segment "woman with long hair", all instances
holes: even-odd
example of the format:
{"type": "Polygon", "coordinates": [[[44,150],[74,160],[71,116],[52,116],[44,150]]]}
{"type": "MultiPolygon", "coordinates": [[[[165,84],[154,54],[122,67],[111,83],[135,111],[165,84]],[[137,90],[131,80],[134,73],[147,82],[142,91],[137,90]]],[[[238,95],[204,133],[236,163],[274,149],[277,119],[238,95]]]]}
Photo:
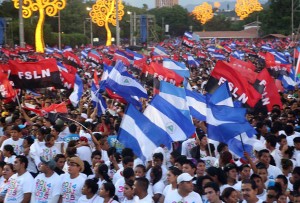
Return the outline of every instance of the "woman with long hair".
{"type": "Polygon", "coordinates": [[[110,182],[105,182],[107,183],[103,183],[100,189],[99,195],[103,198],[103,203],[118,203],[117,195],[116,197],[115,194],[115,186],[110,182]]]}
{"type": "Polygon", "coordinates": [[[163,203],[166,195],[170,192],[177,189],[177,178],[182,172],[181,170],[176,167],[172,166],[174,167],[170,167],[167,173],[167,180],[169,184],[167,185],[163,191],[163,193],[160,198],[159,201],[161,203],[163,203]]]}

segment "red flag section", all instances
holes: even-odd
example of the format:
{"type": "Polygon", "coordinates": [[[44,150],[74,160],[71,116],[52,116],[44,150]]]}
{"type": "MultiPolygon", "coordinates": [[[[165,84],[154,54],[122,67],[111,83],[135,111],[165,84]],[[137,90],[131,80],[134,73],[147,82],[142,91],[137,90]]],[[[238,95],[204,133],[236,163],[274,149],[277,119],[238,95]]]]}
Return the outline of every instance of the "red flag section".
{"type": "Polygon", "coordinates": [[[239,101],[243,103],[247,103],[250,107],[254,107],[257,102],[261,99],[261,97],[260,93],[255,90],[241,74],[234,69],[232,68],[230,64],[224,61],[217,61],[216,65],[211,74],[211,76],[206,86],[207,92],[211,93],[219,86],[226,81],[228,81],[229,87],[233,97],[234,97],[239,101]]]}
{"type": "Polygon", "coordinates": [[[8,81],[8,77],[7,74],[3,73],[0,69],[0,98],[10,99],[15,97],[16,95],[16,93],[13,88],[9,80],[8,81]]]}
{"type": "Polygon", "coordinates": [[[255,89],[262,94],[262,103],[265,107],[266,105],[269,112],[273,110],[272,109],[274,105],[279,105],[281,109],[282,108],[282,104],[279,93],[278,94],[278,89],[275,83],[275,80],[272,78],[267,70],[268,69],[263,69],[258,75],[256,79],[256,81],[254,85],[255,89]]]}
{"type": "Polygon", "coordinates": [[[254,84],[257,74],[258,73],[254,72],[256,68],[251,62],[246,62],[235,58],[231,56],[230,57],[230,64],[233,69],[237,71],[245,78],[246,78],[249,83],[254,84]]]}
{"type": "Polygon", "coordinates": [[[51,87],[53,86],[58,88],[62,87],[62,81],[61,83],[60,73],[58,69],[57,64],[55,59],[46,59],[36,62],[24,62],[20,63],[16,61],[12,60],[9,61],[10,71],[11,71],[9,79],[13,81],[15,88],[27,89],[38,88],[51,87]]]}
{"type": "Polygon", "coordinates": [[[79,67],[83,65],[82,64],[78,56],[73,53],[69,51],[65,51],[64,53],[63,51],[63,57],[71,64],[73,64],[79,66],[79,67]]]}
{"type": "Polygon", "coordinates": [[[179,75],[177,74],[173,71],[163,67],[162,64],[157,63],[155,62],[151,62],[150,65],[145,65],[143,68],[143,73],[147,75],[148,74],[153,75],[154,78],[158,78],[159,80],[163,80],[169,82],[178,86],[178,85],[182,84],[183,80],[183,78],[179,75]]]}
{"type": "Polygon", "coordinates": [[[106,91],[109,97],[118,101],[124,104],[126,104],[127,103],[125,99],[117,94],[116,94],[111,90],[107,88],[106,87],[106,91]]]}
{"type": "Polygon", "coordinates": [[[26,106],[22,107],[27,110],[29,110],[33,112],[34,112],[40,116],[43,116],[47,114],[48,113],[68,113],[68,110],[66,104],[63,102],[59,104],[51,104],[50,106],[42,108],[43,109],[39,109],[31,108],[26,106]]]}

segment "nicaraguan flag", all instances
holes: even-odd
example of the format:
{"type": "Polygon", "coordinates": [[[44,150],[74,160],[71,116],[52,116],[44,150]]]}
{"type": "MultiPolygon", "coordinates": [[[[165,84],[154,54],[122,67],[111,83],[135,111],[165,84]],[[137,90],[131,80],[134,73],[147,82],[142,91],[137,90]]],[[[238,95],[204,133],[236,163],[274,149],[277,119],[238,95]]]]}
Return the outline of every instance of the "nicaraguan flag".
{"type": "Polygon", "coordinates": [[[129,50],[131,49],[126,49],[126,52],[129,53],[129,54],[134,56],[134,60],[139,60],[145,57],[143,55],[138,53],[134,51],[129,50]]]}
{"type": "Polygon", "coordinates": [[[180,110],[183,114],[186,117],[190,119],[191,118],[190,115],[189,108],[187,104],[185,91],[184,88],[180,88],[173,85],[169,83],[164,81],[160,81],[160,90],[159,95],[164,99],[167,101],[176,108],[180,110]]]}
{"type": "Polygon", "coordinates": [[[240,60],[244,60],[245,54],[241,51],[237,50],[233,52],[232,56],[240,60]]]}
{"type": "Polygon", "coordinates": [[[188,77],[186,78],[190,77],[190,72],[189,70],[183,63],[175,61],[170,59],[164,58],[163,61],[163,66],[168,69],[171,70],[172,70],[178,74],[183,77],[188,77]]]}
{"type": "Polygon", "coordinates": [[[210,53],[211,57],[215,58],[219,60],[226,60],[226,57],[222,54],[216,52],[212,52],[210,53]]]}
{"type": "Polygon", "coordinates": [[[132,105],[129,105],[123,117],[118,135],[118,140],[125,146],[123,147],[128,147],[132,149],[137,157],[141,158],[144,162],[152,157],[153,151],[158,147],[163,144],[170,149],[172,141],[171,137],[163,130],[154,124],[145,116],[140,112],[132,105]]]}
{"type": "Polygon", "coordinates": [[[60,54],[64,53],[63,52],[63,51],[55,47],[54,50],[56,52],[60,54]]]}
{"type": "Polygon", "coordinates": [[[81,56],[82,58],[87,59],[88,54],[88,50],[85,49],[81,51],[81,56]]]}
{"type": "Polygon", "coordinates": [[[262,45],[261,48],[262,49],[266,51],[274,51],[272,48],[266,45],[262,45]]]}
{"type": "Polygon", "coordinates": [[[193,34],[190,32],[185,32],[184,35],[186,37],[189,39],[192,39],[193,38],[193,34]]]}
{"type": "Polygon", "coordinates": [[[91,100],[94,107],[95,108],[97,108],[97,115],[100,116],[105,113],[105,111],[107,108],[105,101],[96,86],[94,82],[92,82],[91,91],[91,100]]]}
{"type": "Polygon", "coordinates": [[[170,54],[166,51],[166,49],[158,45],[154,48],[153,54],[154,52],[154,55],[158,55],[167,56],[170,54]]]}
{"type": "Polygon", "coordinates": [[[114,68],[111,70],[107,78],[106,82],[106,86],[117,94],[123,97],[126,101],[130,103],[134,103],[136,105],[141,103],[136,99],[140,99],[141,97],[146,98],[148,98],[147,92],[145,88],[137,81],[136,81],[134,77],[127,72],[122,62],[118,61],[114,68]]]}
{"type": "Polygon", "coordinates": [[[83,93],[83,84],[82,80],[78,74],[76,74],[74,86],[73,91],[69,97],[70,100],[73,106],[76,107],[78,104],[83,93]]]}
{"type": "Polygon", "coordinates": [[[207,109],[206,101],[206,97],[200,93],[199,93],[185,89],[186,93],[186,97],[188,106],[189,106],[190,114],[195,118],[201,121],[206,121],[206,107],[207,109]]]}
{"type": "Polygon", "coordinates": [[[188,139],[195,131],[195,127],[192,122],[190,118],[186,118],[181,112],[181,111],[162,98],[160,95],[156,95],[152,100],[150,104],[151,105],[148,105],[144,112],[144,115],[156,125],[160,127],[162,129],[167,132],[167,134],[171,137],[172,141],[182,141],[188,139]]]}
{"type": "Polygon", "coordinates": [[[108,77],[109,74],[113,68],[113,67],[106,65],[105,63],[103,67],[103,72],[101,77],[100,86],[100,92],[103,92],[105,90],[106,86],[106,81],[108,77]]]}
{"type": "Polygon", "coordinates": [[[53,54],[54,53],[54,49],[50,47],[45,47],[45,53],[48,54],[53,54]]]}
{"type": "MultiPolygon", "coordinates": [[[[226,143],[233,142],[237,142],[238,135],[239,137],[241,133],[246,133],[249,138],[256,134],[255,130],[249,123],[245,118],[246,110],[245,108],[237,108],[226,105],[233,105],[232,100],[227,83],[224,83],[221,87],[214,92],[212,96],[207,98],[207,131],[209,138],[217,141],[226,143]],[[231,139],[237,139],[233,140],[231,139]]],[[[240,145],[242,144],[240,141],[240,145]]]]}
{"type": "Polygon", "coordinates": [[[188,59],[188,63],[190,66],[194,66],[199,67],[200,65],[200,64],[196,59],[195,61],[194,57],[188,54],[187,61],[188,59]]]}
{"type": "Polygon", "coordinates": [[[215,46],[211,46],[207,48],[207,51],[210,52],[216,52],[217,48],[215,46]]]}
{"type": "Polygon", "coordinates": [[[71,46],[65,46],[63,50],[63,52],[69,51],[70,52],[74,51],[73,50],[71,46]]]}
{"type": "Polygon", "coordinates": [[[270,53],[274,55],[275,59],[276,62],[279,63],[284,64],[288,64],[289,62],[287,60],[286,55],[285,57],[284,53],[279,52],[272,50],[274,51],[270,51],[270,53]]]}

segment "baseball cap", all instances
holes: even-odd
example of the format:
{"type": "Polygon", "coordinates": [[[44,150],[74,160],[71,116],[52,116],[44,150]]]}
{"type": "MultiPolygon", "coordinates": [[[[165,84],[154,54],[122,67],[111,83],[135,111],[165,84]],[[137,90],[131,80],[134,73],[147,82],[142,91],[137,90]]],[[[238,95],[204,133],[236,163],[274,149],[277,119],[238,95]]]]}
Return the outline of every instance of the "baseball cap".
{"type": "Polygon", "coordinates": [[[84,164],[82,160],[78,157],[72,157],[68,159],[68,165],[70,163],[74,163],[80,166],[81,170],[80,171],[81,173],[84,169],[84,164]]]}
{"type": "Polygon", "coordinates": [[[52,170],[54,170],[56,166],[56,162],[52,159],[48,160],[49,161],[46,160],[42,157],[40,157],[41,162],[47,166],[52,170]]]}
{"type": "Polygon", "coordinates": [[[187,173],[183,173],[177,177],[177,184],[182,183],[180,182],[185,182],[190,181],[194,178],[189,174],[187,173]]]}

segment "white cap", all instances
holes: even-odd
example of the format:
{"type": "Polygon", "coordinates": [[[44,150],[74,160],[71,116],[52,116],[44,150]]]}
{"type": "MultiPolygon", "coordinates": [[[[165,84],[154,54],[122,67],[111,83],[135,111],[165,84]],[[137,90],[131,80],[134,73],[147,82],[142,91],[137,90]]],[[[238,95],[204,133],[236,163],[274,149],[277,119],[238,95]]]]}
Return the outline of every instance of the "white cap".
{"type": "Polygon", "coordinates": [[[178,184],[182,182],[190,181],[194,178],[189,174],[187,173],[183,173],[177,177],[177,184],[178,184]]]}
{"type": "Polygon", "coordinates": [[[81,117],[85,119],[89,118],[88,117],[87,114],[83,113],[81,113],[81,117]]]}

